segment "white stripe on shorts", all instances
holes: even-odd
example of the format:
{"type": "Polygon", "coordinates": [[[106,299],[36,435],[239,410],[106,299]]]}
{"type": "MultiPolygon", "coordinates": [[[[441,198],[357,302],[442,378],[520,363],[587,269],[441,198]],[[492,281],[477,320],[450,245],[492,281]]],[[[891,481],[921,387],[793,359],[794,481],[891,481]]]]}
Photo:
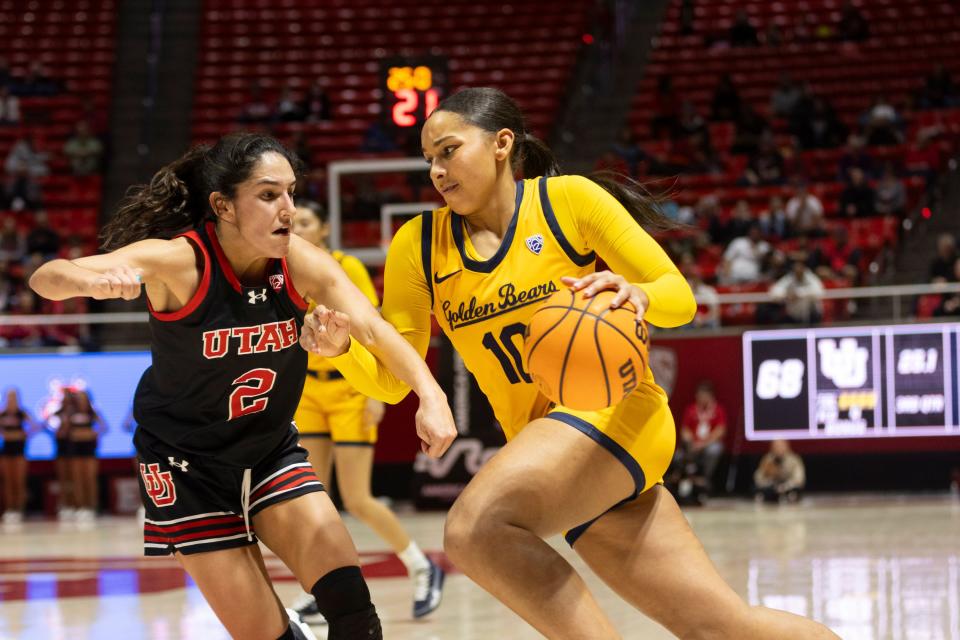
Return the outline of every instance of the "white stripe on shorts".
{"type": "Polygon", "coordinates": [[[313,481],[272,493],[267,494],[254,502],[249,506],[252,510],[255,506],[264,501],[270,499],[288,492],[298,490],[307,487],[317,485],[322,486],[322,483],[318,481],[313,481]]]}
{"type": "Polygon", "coordinates": [[[213,512],[189,516],[171,520],[163,521],[156,521],[148,519],[143,520],[147,523],[155,525],[169,525],[191,520],[216,516],[235,515],[233,512],[213,512]]]}
{"type": "Polygon", "coordinates": [[[275,472],[253,487],[250,492],[251,494],[255,493],[258,489],[269,481],[278,476],[292,469],[300,467],[311,467],[310,462],[303,462],[290,465],[275,472]]]}
{"type": "Polygon", "coordinates": [[[248,537],[246,533],[243,533],[224,537],[210,538],[197,540],[180,543],[175,543],[172,545],[176,548],[185,547],[200,544],[205,544],[248,537]]]}

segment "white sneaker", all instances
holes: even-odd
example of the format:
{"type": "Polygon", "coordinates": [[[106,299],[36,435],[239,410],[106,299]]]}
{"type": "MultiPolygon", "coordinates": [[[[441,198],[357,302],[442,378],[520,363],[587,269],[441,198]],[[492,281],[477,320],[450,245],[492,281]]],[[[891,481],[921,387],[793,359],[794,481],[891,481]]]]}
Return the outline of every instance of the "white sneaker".
{"type": "Polygon", "coordinates": [[[414,601],[413,612],[414,618],[419,618],[427,615],[433,611],[440,605],[445,574],[442,568],[433,561],[429,561],[429,566],[416,572],[412,577],[414,584],[414,601]]]}
{"type": "Polygon", "coordinates": [[[58,511],[58,520],[63,521],[71,521],[75,520],[77,514],[77,510],[72,507],[61,507],[58,511]]]}
{"type": "Polygon", "coordinates": [[[93,509],[83,508],[77,510],[76,515],[76,522],[89,523],[95,521],[96,515],[93,509]]]}
{"type": "Polygon", "coordinates": [[[290,620],[303,635],[305,640],[317,640],[309,625],[301,619],[297,612],[291,608],[286,608],[286,611],[290,620]]]}
{"type": "Polygon", "coordinates": [[[23,513],[19,511],[9,510],[4,512],[2,518],[2,522],[5,524],[18,524],[22,523],[23,519],[23,513]]]}
{"type": "Polygon", "coordinates": [[[297,615],[301,621],[311,625],[324,625],[328,623],[319,610],[315,597],[310,593],[302,592],[293,603],[291,607],[297,615]]]}

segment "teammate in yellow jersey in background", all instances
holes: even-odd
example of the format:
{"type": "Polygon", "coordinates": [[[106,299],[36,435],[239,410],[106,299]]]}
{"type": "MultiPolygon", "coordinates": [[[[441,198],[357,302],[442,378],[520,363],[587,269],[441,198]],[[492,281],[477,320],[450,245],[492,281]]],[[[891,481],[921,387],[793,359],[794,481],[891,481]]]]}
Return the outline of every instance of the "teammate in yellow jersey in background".
{"type": "MultiPolygon", "coordinates": [[[[345,509],[370,527],[396,552],[414,581],[414,617],[426,616],[440,605],[444,575],[442,569],[431,561],[410,538],[393,512],[372,495],[370,485],[377,426],[384,414],[384,403],[360,394],[328,360],[314,353],[308,355],[307,376],[303,392],[294,420],[300,433],[301,446],[306,448],[317,475],[326,487],[330,485],[332,466],[336,467],[339,490],[345,509]]],[[[297,206],[292,232],[325,250],[329,227],[323,208],[315,203],[302,203],[297,206]]],[[[356,258],[334,250],[332,255],[350,279],[375,307],[379,305],[377,294],[366,267],[356,258]]],[[[320,625],[324,621],[313,595],[303,592],[293,607],[305,622],[320,625]]]]}
{"type": "MultiPolygon", "coordinates": [[[[568,541],[594,572],[627,601],[681,638],[725,638],[741,640],[780,638],[824,639],[837,637],[822,625],[791,614],[745,604],[720,576],[660,480],[673,454],[675,429],[665,395],[647,370],[639,387],[621,403],[599,412],[580,412],[548,404],[523,369],[521,344],[524,327],[541,299],[562,285],[582,290],[588,296],[606,288],[618,291],[613,307],[629,300],[649,323],[667,327],[685,324],[694,316],[696,304],[687,284],[663,250],[642,228],[668,225],[641,192],[607,177],[561,176],[550,149],[527,132],[521,111],[505,94],[493,89],[465,89],[445,99],[427,120],[420,138],[433,183],[448,205],[407,223],[398,233],[388,253],[382,314],[423,355],[427,350],[432,312],[489,399],[509,441],[475,476],[450,510],[445,527],[445,550],[457,567],[549,638],[607,639],[620,637],[575,570],[543,539],[566,530],[568,541]],[[595,252],[614,270],[594,273],[595,252]]],[[[307,347],[336,354],[332,362],[365,393],[395,401],[405,393],[404,385],[346,333],[351,321],[343,313],[316,313],[302,339],[307,347]]]]}

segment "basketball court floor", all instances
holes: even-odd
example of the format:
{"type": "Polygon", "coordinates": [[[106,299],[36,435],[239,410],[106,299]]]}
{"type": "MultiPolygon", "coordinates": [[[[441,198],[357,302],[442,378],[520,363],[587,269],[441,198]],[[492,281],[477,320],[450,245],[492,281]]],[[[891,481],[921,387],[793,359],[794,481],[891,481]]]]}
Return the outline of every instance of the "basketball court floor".
{"type": "MultiPolygon", "coordinates": [[[[772,507],[739,501],[716,502],[708,508],[686,510],[687,516],[725,578],[751,603],[787,609],[822,620],[846,640],[960,640],[960,500],[950,496],[854,497],[811,497],[799,506],[772,507]]],[[[173,560],[141,557],[140,530],[134,518],[106,517],[92,525],[31,519],[19,527],[0,529],[0,639],[59,640],[113,639],[134,640],[218,640],[228,637],[200,595],[173,560]]],[[[452,571],[448,578],[443,606],[423,622],[410,619],[411,588],[401,565],[365,527],[348,517],[347,522],[362,553],[364,568],[383,622],[384,636],[392,640],[521,640],[541,637],[465,577],[452,571]]],[[[623,603],[589,574],[587,581],[626,639],[658,640],[674,637],[623,603]]],[[[440,558],[442,514],[404,514],[402,519],[423,548],[440,558]]],[[[297,585],[280,562],[271,556],[266,560],[280,595],[289,603],[297,592],[297,585]]],[[[584,566],[559,538],[552,542],[580,569],[584,566]]],[[[325,627],[316,627],[317,637],[325,638],[325,627]]]]}

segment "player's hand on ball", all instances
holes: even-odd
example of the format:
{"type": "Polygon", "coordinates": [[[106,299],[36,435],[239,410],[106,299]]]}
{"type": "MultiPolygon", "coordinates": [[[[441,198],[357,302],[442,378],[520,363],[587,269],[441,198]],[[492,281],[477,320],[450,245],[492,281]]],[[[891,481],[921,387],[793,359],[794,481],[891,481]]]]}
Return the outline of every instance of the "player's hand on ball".
{"type": "Polygon", "coordinates": [[[429,456],[435,458],[442,456],[457,436],[457,432],[452,415],[445,395],[441,394],[437,397],[429,396],[421,397],[419,408],[416,415],[416,433],[421,440],[421,450],[429,456]]]}
{"type": "Polygon", "coordinates": [[[649,299],[646,293],[640,288],[626,280],[623,276],[605,270],[588,274],[580,278],[568,277],[562,277],[561,282],[575,291],[583,290],[584,297],[589,298],[602,290],[616,290],[617,294],[611,302],[610,307],[614,309],[620,307],[626,302],[632,303],[637,310],[637,322],[642,320],[649,304],[649,299]]]}
{"type": "Polygon", "coordinates": [[[319,305],[305,317],[300,338],[300,344],[306,351],[326,357],[332,357],[341,355],[349,349],[350,329],[350,321],[347,315],[327,308],[323,305],[319,305]]]}
{"type": "Polygon", "coordinates": [[[97,300],[118,299],[132,300],[140,296],[142,288],[141,271],[126,265],[122,265],[101,273],[95,274],[89,284],[89,296],[97,300]]]}

